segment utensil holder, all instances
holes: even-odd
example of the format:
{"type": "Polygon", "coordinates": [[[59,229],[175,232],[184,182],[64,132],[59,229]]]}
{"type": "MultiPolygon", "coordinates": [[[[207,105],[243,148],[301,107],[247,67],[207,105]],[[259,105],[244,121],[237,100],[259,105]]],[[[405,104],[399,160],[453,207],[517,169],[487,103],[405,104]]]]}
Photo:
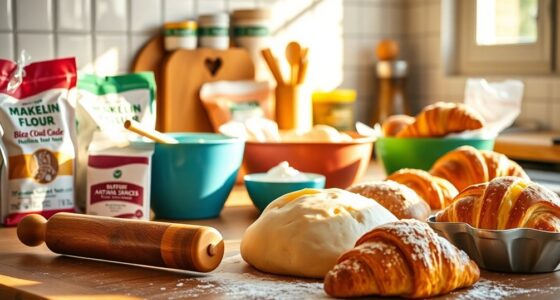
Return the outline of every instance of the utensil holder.
{"type": "Polygon", "coordinates": [[[276,121],[278,124],[280,130],[309,130],[312,126],[312,105],[311,96],[308,90],[301,85],[292,85],[280,84],[275,88],[276,110],[276,121]]]}

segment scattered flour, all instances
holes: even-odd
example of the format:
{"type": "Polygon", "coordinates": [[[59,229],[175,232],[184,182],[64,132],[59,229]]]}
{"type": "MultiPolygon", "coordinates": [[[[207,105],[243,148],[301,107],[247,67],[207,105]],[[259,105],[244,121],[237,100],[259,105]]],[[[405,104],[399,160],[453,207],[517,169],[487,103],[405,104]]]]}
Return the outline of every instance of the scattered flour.
{"type": "MultiPolygon", "coordinates": [[[[329,299],[323,290],[323,283],[318,280],[294,279],[289,281],[280,281],[276,276],[258,272],[257,274],[243,273],[233,273],[222,270],[214,273],[208,277],[180,279],[177,286],[182,285],[189,286],[194,282],[198,282],[194,288],[179,290],[174,291],[174,298],[178,299],[206,297],[214,295],[218,295],[226,299],[329,299]]],[[[231,264],[241,260],[241,256],[232,256],[234,257],[225,258],[223,264],[231,264]]]]}
{"type": "Polygon", "coordinates": [[[472,287],[466,290],[460,290],[451,294],[456,294],[458,300],[474,300],[485,299],[492,300],[507,299],[515,296],[524,295],[528,295],[536,293],[538,294],[542,294],[542,290],[536,289],[520,288],[511,285],[493,282],[485,279],[481,279],[472,287]]]}

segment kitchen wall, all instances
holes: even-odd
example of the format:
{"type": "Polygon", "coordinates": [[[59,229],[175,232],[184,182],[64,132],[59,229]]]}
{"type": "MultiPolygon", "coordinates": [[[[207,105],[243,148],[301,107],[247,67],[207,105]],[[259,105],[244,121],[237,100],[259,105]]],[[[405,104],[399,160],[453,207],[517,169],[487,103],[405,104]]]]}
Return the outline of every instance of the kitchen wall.
{"type": "MultiPolygon", "coordinates": [[[[407,58],[411,64],[409,93],[411,100],[422,105],[441,100],[463,101],[463,95],[466,77],[460,76],[447,76],[443,73],[441,51],[441,7],[443,0],[406,0],[404,7],[404,36],[407,58]]],[[[522,110],[517,122],[546,129],[560,130],[560,76],[518,76],[504,77],[492,76],[487,78],[494,80],[502,80],[506,78],[514,78],[523,80],[525,88],[522,110]]]]}
{"type": "Polygon", "coordinates": [[[65,56],[76,56],[80,70],[105,75],[127,72],[134,55],[148,39],[157,33],[163,22],[194,18],[199,14],[229,11],[240,8],[268,7],[273,10],[272,28],[275,36],[274,48],[278,55],[283,55],[283,48],[291,39],[297,39],[311,48],[309,73],[310,83],[313,88],[331,89],[339,86],[357,89],[359,98],[356,104],[359,119],[367,121],[372,107],[374,75],[373,70],[374,47],[379,39],[389,37],[400,39],[403,28],[403,1],[383,0],[186,0],[0,0],[0,57],[14,59],[21,49],[25,49],[32,55],[33,61],[65,56]]]}

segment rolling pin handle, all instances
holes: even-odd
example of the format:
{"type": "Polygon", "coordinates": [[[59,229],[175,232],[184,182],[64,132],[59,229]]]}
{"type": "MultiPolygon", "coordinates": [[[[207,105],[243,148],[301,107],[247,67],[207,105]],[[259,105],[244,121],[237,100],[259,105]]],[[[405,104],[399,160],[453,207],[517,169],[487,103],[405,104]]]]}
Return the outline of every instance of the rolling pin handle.
{"type": "Polygon", "coordinates": [[[18,225],[17,230],[17,235],[20,241],[24,244],[32,247],[41,245],[45,240],[45,236],[47,220],[42,216],[38,214],[32,214],[23,218],[18,225]]]}
{"type": "Polygon", "coordinates": [[[216,245],[214,244],[210,244],[209,246],[208,244],[207,251],[208,255],[211,256],[211,257],[216,255],[216,245]]]}

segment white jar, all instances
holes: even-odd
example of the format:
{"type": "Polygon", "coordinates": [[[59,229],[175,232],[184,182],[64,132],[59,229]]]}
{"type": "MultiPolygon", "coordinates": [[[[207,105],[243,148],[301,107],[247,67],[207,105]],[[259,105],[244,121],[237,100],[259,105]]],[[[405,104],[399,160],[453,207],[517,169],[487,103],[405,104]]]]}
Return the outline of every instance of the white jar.
{"type": "Polygon", "coordinates": [[[183,22],[165,23],[164,26],[164,39],[165,49],[168,51],[173,51],[179,49],[196,49],[197,43],[197,23],[193,21],[187,21],[183,22]]]}
{"type": "Polygon", "coordinates": [[[219,13],[221,14],[205,15],[199,16],[198,21],[198,26],[199,46],[202,48],[206,48],[219,49],[221,50],[229,48],[229,15],[223,13],[219,13]]]}
{"type": "Polygon", "coordinates": [[[270,80],[271,76],[265,61],[260,53],[262,49],[270,47],[270,18],[271,14],[269,10],[263,9],[250,9],[246,10],[234,10],[232,16],[232,35],[236,46],[244,48],[248,51],[255,65],[255,76],[257,80],[270,80]]]}

